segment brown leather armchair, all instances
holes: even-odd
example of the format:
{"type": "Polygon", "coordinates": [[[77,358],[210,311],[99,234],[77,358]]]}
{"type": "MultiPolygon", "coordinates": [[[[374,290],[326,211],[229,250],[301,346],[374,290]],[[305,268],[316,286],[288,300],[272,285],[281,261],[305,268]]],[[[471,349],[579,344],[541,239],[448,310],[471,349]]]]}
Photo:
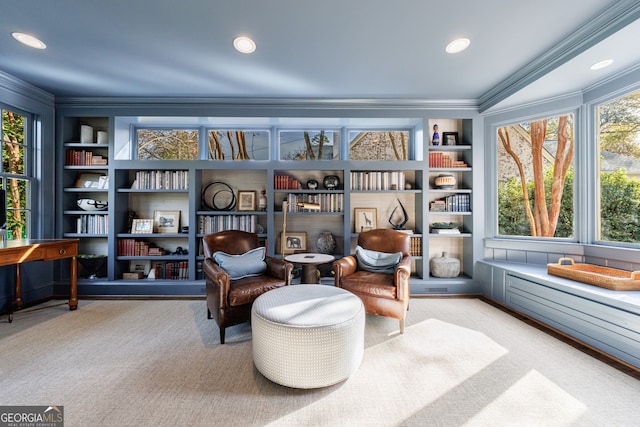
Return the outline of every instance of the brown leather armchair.
{"type": "Polygon", "coordinates": [[[259,247],[258,234],[235,230],[229,230],[203,236],[203,244],[205,259],[203,265],[203,272],[206,284],[206,292],[207,314],[209,319],[215,318],[220,332],[220,343],[224,345],[225,337],[225,329],[230,326],[236,325],[250,320],[252,302],[260,295],[270,290],[283,286],[290,285],[293,265],[285,261],[267,256],[264,258],[268,269],[263,274],[232,280],[227,272],[223,270],[213,258],[214,252],[221,251],[231,255],[239,255],[259,247]]]}
{"type": "Polygon", "coordinates": [[[400,323],[400,332],[404,334],[406,312],[408,307],[410,287],[409,283],[411,268],[410,243],[410,235],[390,229],[375,229],[358,234],[358,245],[365,249],[388,253],[402,252],[402,257],[393,274],[376,273],[361,269],[356,256],[352,255],[344,257],[333,262],[335,277],[335,285],[351,292],[361,298],[367,313],[399,319],[400,323]]]}

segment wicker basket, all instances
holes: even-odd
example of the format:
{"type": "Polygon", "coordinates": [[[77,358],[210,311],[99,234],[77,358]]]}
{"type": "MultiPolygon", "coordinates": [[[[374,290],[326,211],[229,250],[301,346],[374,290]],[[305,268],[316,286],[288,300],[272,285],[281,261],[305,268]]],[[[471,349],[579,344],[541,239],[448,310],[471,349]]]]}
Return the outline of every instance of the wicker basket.
{"type": "Polygon", "coordinates": [[[548,273],[554,275],[613,290],[640,290],[640,271],[631,272],[617,269],[589,264],[574,264],[574,260],[570,258],[560,258],[557,264],[548,264],[548,273]]]}

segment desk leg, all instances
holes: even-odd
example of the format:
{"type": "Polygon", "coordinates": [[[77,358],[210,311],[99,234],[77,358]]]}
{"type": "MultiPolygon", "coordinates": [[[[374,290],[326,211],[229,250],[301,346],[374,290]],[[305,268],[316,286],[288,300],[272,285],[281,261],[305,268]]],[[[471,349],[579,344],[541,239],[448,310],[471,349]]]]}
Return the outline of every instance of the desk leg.
{"type": "Polygon", "coordinates": [[[22,289],[21,270],[20,263],[14,265],[14,299],[11,306],[15,309],[21,309],[23,304],[22,297],[22,289]]]}
{"type": "Polygon", "coordinates": [[[318,271],[316,265],[310,264],[303,264],[302,269],[302,282],[300,283],[307,284],[315,284],[319,283],[318,280],[318,271]]]}
{"type": "Polygon", "coordinates": [[[71,258],[70,279],[70,292],[69,309],[73,310],[77,309],[78,302],[77,293],[77,259],[75,256],[71,258]]]}

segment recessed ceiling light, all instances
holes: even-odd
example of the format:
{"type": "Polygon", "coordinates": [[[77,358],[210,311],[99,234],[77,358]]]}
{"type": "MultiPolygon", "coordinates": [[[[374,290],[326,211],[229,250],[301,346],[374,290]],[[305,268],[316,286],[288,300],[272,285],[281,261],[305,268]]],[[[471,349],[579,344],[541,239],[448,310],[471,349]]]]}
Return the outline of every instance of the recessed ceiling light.
{"type": "Polygon", "coordinates": [[[600,61],[594,64],[589,68],[592,70],[596,70],[604,68],[610,65],[614,62],[612,59],[608,59],[606,60],[600,61]]]}
{"type": "Polygon", "coordinates": [[[33,36],[25,33],[17,32],[13,32],[12,35],[15,39],[24,44],[30,47],[38,49],[45,49],[46,47],[45,43],[33,36]]]}
{"type": "Polygon", "coordinates": [[[470,40],[466,38],[458,38],[449,43],[445,49],[447,53],[458,53],[466,49],[470,44],[470,40]]]}
{"type": "Polygon", "coordinates": [[[233,42],[235,49],[242,53],[251,53],[255,51],[256,45],[254,41],[248,37],[244,36],[240,36],[235,38],[233,42]]]}

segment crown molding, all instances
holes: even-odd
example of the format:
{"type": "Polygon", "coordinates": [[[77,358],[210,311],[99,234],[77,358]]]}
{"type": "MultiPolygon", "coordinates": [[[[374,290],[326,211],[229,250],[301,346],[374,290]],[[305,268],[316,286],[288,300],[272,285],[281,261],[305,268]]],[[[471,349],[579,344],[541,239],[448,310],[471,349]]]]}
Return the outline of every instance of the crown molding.
{"type": "Polygon", "coordinates": [[[0,71],[0,89],[5,92],[3,101],[13,105],[12,96],[7,96],[7,94],[13,95],[17,98],[26,98],[30,101],[34,101],[47,107],[52,108],[55,106],[55,96],[48,92],[2,71],[0,71]]]}
{"type": "Polygon", "coordinates": [[[356,98],[350,99],[290,98],[221,98],[191,97],[57,97],[55,106],[59,108],[74,107],[97,108],[106,107],[119,108],[166,108],[219,107],[230,109],[253,107],[258,108],[287,109],[294,108],[314,110],[341,110],[354,109],[365,110],[369,109],[412,110],[466,110],[477,112],[478,105],[476,100],[435,100],[413,99],[376,99],[356,98]]]}
{"type": "Polygon", "coordinates": [[[640,18],[640,1],[625,0],[617,2],[599,13],[590,21],[561,42],[482,95],[478,98],[479,110],[482,113],[499,103],[576,56],[582,53],[621,29],[640,18]]]}

